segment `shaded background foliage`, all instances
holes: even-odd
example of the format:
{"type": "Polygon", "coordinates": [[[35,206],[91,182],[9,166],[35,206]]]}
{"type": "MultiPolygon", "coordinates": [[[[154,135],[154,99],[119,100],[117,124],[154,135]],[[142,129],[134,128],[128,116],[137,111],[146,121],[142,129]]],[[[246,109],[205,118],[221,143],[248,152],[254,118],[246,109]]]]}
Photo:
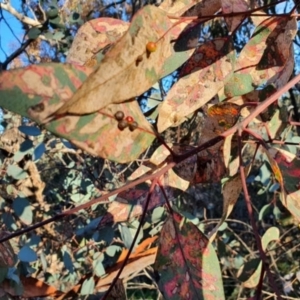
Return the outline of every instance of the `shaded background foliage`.
{"type": "MultiPolygon", "coordinates": [[[[66,141],[55,137],[30,121],[3,110],[3,133],[0,138],[1,156],[1,222],[5,230],[14,231],[52,216],[57,213],[99,196],[125,184],[128,178],[157,148],[156,143],[137,161],[124,165],[93,157],[76,148],[66,141]]],[[[8,270],[7,266],[1,269],[2,279],[7,278],[15,287],[15,294],[2,284],[3,295],[8,298],[14,295],[21,295],[29,288],[20,278],[30,275],[42,280],[62,291],[67,291],[81,281],[81,288],[77,293],[83,295],[93,292],[93,283],[84,276],[91,273],[101,277],[111,267],[115,265],[122,250],[130,246],[137,224],[135,220],[113,225],[109,223],[99,226],[102,217],[106,211],[106,205],[94,205],[90,209],[38,229],[15,240],[13,247],[20,261],[8,270]]],[[[4,70],[37,63],[53,61],[64,62],[78,28],[88,20],[106,16],[128,21],[139,8],[147,4],[160,4],[155,2],[129,1],[110,2],[104,1],[40,1],[24,1],[14,6],[8,2],[1,2],[0,18],[1,26],[7,26],[4,35],[10,30],[12,49],[4,54],[0,67],[4,70]],[[23,36],[19,36],[21,32],[16,33],[3,11],[11,11],[11,16],[18,18],[18,13],[8,9],[8,5],[15,8],[20,15],[29,17],[22,20],[23,36]]],[[[299,246],[296,239],[299,235],[298,225],[284,208],[272,204],[275,195],[272,185],[270,168],[259,156],[248,181],[258,221],[264,230],[275,224],[280,230],[280,241],[269,252],[272,267],[280,276],[282,291],[297,299],[299,295],[299,246]]],[[[252,231],[242,199],[236,206],[231,217],[219,231],[215,244],[221,263],[226,299],[239,299],[253,295],[253,290],[244,288],[238,279],[236,272],[246,260],[257,255],[252,231]]],[[[177,204],[188,217],[207,232],[211,230],[221,216],[222,207],[221,184],[204,185],[199,184],[178,195],[177,204]]],[[[154,299],[159,296],[152,267],[148,267],[128,277],[127,289],[129,299],[154,299]]],[[[139,103],[151,120],[151,106],[163,99],[164,95],[178,78],[178,71],[162,81],[160,85],[139,97],[139,103]]],[[[200,112],[196,120],[192,119],[186,122],[178,129],[170,129],[163,134],[166,142],[184,142],[190,139],[189,134],[192,130],[195,137],[202,129],[200,112]]],[[[137,244],[157,234],[160,230],[165,219],[164,209],[155,209],[149,213],[137,244]]],[[[199,38],[200,42],[228,35],[225,25],[216,21],[203,26],[199,38]]],[[[295,121],[299,122],[298,90],[296,86],[282,100],[282,108],[288,108],[292,103],[295,121]]],[[[237,49],[242,49],[249,39],[253,25],[249,22],[244,24],[236,34],[234,42],[237,49]]],[[[299,59],[299,30],[294,42],[296,63],[299,59]]],[[[279,8],[283,11],[287,10],[291,2],[287,1],[279,8]]],[[[265,286],[265,295],[273,295],[269,288],[265,286]]],[[[275,8],[270,8],[270,13],[276,13],[275,8]]],[[[298,72],[296,64],[294,75],[298,72]]]]}

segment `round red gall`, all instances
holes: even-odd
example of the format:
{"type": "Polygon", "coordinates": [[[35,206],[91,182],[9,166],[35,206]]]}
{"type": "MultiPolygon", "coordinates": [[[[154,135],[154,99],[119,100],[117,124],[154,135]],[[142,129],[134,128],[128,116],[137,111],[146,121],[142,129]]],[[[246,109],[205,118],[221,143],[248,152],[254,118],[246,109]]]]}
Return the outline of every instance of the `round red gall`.
{"type": "Polygon", "coordinates": [[[133,117],[129,116],[128,116],[124,119],[129,123],[135,122],[134,121],[133,117]]]}

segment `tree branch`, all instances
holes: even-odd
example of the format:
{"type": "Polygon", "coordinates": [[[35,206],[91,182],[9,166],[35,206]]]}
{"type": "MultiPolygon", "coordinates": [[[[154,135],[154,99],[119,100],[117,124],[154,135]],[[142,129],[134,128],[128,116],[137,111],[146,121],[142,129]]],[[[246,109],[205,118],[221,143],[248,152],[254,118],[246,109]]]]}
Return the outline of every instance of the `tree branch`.
{"type": "Polygon", "coordinates": [[[0,8],[8,12],[14,16],[20,21],[23,23],[28,24],[26,25],[37,27],[41,27],[43,24],[37,20],[32,19],[20,13],[14,8],[9,4],[11,3],[0,3],[0,8]]]}

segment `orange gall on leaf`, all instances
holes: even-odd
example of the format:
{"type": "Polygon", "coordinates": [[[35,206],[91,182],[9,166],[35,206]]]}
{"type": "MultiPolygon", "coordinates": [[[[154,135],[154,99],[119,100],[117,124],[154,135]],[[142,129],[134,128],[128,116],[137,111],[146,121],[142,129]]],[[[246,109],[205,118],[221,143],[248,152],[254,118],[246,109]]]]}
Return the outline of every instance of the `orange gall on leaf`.
{"type": "Polygon", "coordinates": [[[152,42],[148,42],[146,46],[146,48],[147,52],[151,53],[156,51],[157,50],[157,46],[156,43],[152,42]]]}

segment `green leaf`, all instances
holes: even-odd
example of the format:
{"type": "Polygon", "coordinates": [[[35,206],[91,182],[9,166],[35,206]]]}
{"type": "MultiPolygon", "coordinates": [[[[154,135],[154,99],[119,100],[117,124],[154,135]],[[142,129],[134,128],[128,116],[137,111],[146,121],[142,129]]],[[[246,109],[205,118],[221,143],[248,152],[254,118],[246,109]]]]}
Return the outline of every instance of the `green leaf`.
{"type": "Polygon", "coordinates": [[[103,241],[107,242],[106,243],[106,245],[110,245],[113,240],[114,236],[114,229],[110,227],[107,227],[102,229],[98,231],[96,231],[93,235],[93,239],[98,242],[103,241]]]}
{"type": "Polygon", "coordinates": [[[31,39],[37,39],[42,32],[41,29],[37,28],[38,27],[35,27],[31,28],[28,32],[28,38],[31,39]]]}
{"type": "Polygon", "coordinates": [[[57,8],[55,7],[51,7],[46,13],[47,17],[51,19],[55,18],[57,17],[59,12],[57,8]]]}
{"type": "Polygon", "coordinates": [[[43,143],[39,143],[34,150],[33,157],[33,161],[37,161],[38,160],[42,157],[46,150],[45,144],[42,142],[43,143]]]}
{"type": "Polygon", "coordinates": [[[156,223],[162,220],[163,215],[165,211],[164,207],[158,207],[154,209],[152,213],[151,218],[152,223],[156,223]]]}
{"type": "Polygon", "coordinates": [[[121,251],[121,247],[120,246],[112,245],[108,247],[107,247],[105,251],[105,253],[111,257],[114,257],[117,252],[121,251]]]}
{"type": "Polygon", "coordinates": [[[82,295],[86,295],[93,294],[95,286],[95,283],[93,277],[90,278],[85,280],[82,285],[80,293],[82,295]]]}
{"type": "Polygon", "coordinates": [[[65,25],[61,23],[61,19],[60,16],[56,16],[58,17],[51,18],[49,21],[49,23],[53,29],[64,29],[65,27],[65,25]]]}
{"type": "Polygon", "coordinates": [[[242,74],[234,73],[228,80],[225,85],[224,89],[224,93],[227,97],[232,98],[236,96],[240,96],[248,93],[254,90],[254,86],[252,84],[252,78],[250,74],[242,74]]]}
{"type": "Polygon", "coordinates": [[[7,169],[7,175],[12,177],[17,180],[19,180],[27,178],[28,176],[27,172],[22,169],[19,167],[15,165],[9,165],[7,169]]]}
{"type": "Polygon", "coordinates": [[[0,267],[0,283],[3,282],[4,278],[5,279],[8,272],[8,268],[6,267],[0,267]]]}
{"type": "Polygon", "coordinates": [[[33,219],[33,215],[31,207],[29,201],[25,198],[18,197],[14,200],[13,205],[13,207],[15,214],[19,217],[21,221],[27,225],[33,224],[32,223],[33,219]]]}
{"type": "Polygon", "coordinates": [[[20,150],[15,153],[13,158],[15,162],[17,162],[21,161],[26,154],[30,153],[33,149],[33,142],[30,140],[25,140],[20,146],[20,150]]]}
{"type": "Polygon", "coordinates": [[[59,31],[55,32],[55,33],[52,38],[57,41],[58,41],[62,40],[65,36],[65,34],[63,32],[59,31]]]}
{"type": "Polygon", "coordinates": [[[259,212],[259,215],[258,220],[261,221],[268,215],[272,212],[273,205],[269,204],[267,204],[263,206],[259,212]]]}
{"type": "Polygon", "coordinates": [[[103,261],[103,257],[102,259],[98,259],[95,261],[93,261],[93,265],[94,273],[98,276],[100,277],[106,274],[102,261],[103,261]]]}
{"type": "Polygon", "coordinates": [[[63,254],[63,258],[64,264],[66,268],[70,273],[74,273],[74,267],[72,259],[70,255],[66,246],[64,245],[62,249],[63,254]]]}
{"type": "Polygon", "coordinates": [[[18,254],[18,258],[22,261],[25,262],[32,262],[37,260],[38,258],[38,257],[34,250],[33,250],[28,246],[26,245],[22,247],[18,254]]]}
{"type": "Polygon", "coordinates": [[[2,218],[4,225],[5,223],[6,228],[12,231],[14,231],[18,229],[18,228],[12,215],[8,212],[4,212],[3,214],[2,212],[2,218]]]}
{"type": "Polygon", "coordinates": [[[41,134],[41,130],[37,127],[31,126],[27,126],[23,125],[18,127],[19,131],[20,131],[25,134],[27,135],[34,136],[39,136],[41,134]]]}
{"type": "Polygon", "coordinates": [[[73,12],[70,17],[69,20],[71,23],[75,23],[80,21],[81,19],[81,17],[79,13],[75,12],[73,12]]]}

